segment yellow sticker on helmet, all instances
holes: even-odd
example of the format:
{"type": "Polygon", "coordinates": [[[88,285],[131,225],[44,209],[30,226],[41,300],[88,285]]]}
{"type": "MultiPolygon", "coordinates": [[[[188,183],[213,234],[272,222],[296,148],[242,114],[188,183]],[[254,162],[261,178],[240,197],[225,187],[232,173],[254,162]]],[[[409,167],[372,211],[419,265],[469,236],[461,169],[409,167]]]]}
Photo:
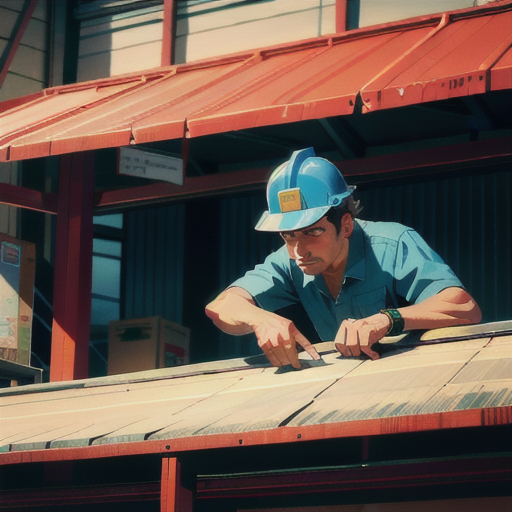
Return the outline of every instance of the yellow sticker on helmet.
{"type": "Polygon", "coordinates": [[[282,213],[301,210],[301,199],[300,188],[295,188],[293,189],[289,189],[278,192],[278,195],[280,207],[282,213]]]}

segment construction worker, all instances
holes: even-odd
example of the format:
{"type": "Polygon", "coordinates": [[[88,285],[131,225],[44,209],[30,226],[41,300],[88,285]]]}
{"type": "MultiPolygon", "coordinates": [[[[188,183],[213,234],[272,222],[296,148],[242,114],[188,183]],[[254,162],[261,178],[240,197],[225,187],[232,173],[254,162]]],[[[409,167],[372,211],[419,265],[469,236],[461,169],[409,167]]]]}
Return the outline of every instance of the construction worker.
{"type": "Polygon", "coordinates": [[[291,158],[274,171],[267,185],[268,209],[256,225],[256,230],[279,232],[285,245],[235,282],[206,307],[206,314],[225,332],[236,335],[254,332],[260,347],[274,366],[290,365],[300,368],[297,350],[297,343],[315,360],[320,358],[315,348],[290,320],[274,313],[287,306],[301,302],[322,341],[334,341],[338,351],[345,357],[360,357],[363,353],[375,360],[380,356],[371,347],[385,336],[391,336],[415,329],[428,329],[481,322],[481,313],[479,307],[450,269],[414,230],[396,223],[362,221],[355,218],[359,212],[358,203],[353,200],[354,187],[348,186],[340,172],[332,163],[315,155],[313,147],[294,152],[291,158]]]}

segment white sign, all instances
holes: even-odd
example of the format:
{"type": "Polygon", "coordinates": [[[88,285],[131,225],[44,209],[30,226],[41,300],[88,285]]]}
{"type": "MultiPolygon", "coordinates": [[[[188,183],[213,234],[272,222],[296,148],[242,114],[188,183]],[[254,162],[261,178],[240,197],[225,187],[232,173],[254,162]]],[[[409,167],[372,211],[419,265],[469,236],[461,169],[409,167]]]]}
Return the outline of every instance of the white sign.
{"type": "Polygon", "coordinates": [[[180,185],[183,185],[183,161],[182,159],[148,151],[125,147],[121,147],[119,155],[119,165],[118,172],[121,174],[165,181],[180,185]]]}

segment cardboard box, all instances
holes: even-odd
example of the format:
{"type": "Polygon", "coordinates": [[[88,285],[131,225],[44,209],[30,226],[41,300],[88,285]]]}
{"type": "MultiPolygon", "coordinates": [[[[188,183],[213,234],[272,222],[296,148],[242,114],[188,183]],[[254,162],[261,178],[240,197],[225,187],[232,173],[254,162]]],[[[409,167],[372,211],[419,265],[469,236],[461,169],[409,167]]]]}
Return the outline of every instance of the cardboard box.
{"type": "Polygon", "coordinates": [[[185,327],[158,317],[124,320],[109,322],[109,338],[108,375],[127,373],[188,364],[190,360],[190,330],[185,327]]]}
{"type": "Polygon", "coordinates": [[[0,359],[29,366],[31,355],[31,342],[35,271],[35,245],[0,233],[0,359]]]}

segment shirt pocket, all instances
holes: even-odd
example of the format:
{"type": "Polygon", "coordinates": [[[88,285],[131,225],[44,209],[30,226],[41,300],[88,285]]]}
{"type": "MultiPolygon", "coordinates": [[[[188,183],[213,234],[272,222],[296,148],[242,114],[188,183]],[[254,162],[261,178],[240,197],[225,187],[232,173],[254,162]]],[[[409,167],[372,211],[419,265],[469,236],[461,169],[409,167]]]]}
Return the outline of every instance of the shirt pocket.
{"type": "Polygon", "coordinates": [[[386,306],[386,288],[382,287],[377,289],[354,296],[355,309],[359,312],[360,318],[364,318],[373,315],[377,313],[386,306]]]}

